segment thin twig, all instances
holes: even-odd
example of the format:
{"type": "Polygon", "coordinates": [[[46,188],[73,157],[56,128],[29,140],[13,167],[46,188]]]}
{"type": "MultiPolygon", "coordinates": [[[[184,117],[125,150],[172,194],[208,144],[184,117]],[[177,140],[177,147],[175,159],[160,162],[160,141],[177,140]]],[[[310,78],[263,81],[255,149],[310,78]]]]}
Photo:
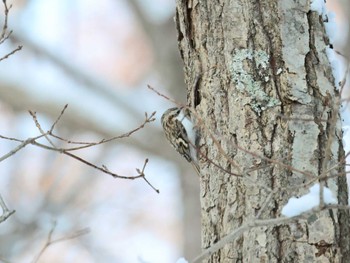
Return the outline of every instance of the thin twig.
{"type": "Polygon", "coordinates": [[[113,176],[115,178],[122,179],[135,180],[133,179],[143,178],[148,185],[155,191],[159,194],[159,190],[154,187],[146,178],[144,171],[148,162],[148,158],[144,163],[142,171],[137,170],[140,174],[133,176],[125,176],[112,172],[108,169],[106,165],[99,166],[88,161],[70,152],[76,150],[94,146],[97,145],[130,136],[134,133],[145,127],[145,125],[155,120],[154,115],[155,117],[156,111],[149,115],[145,112],[145,119],[143,123],[136,128],[122,135],[113,137],[109,139],[104,139],[98,142],[93,142],[87,143],[83,146],[72,148],[58,148],[52,141],[49,137],[59,138],[66,142],[71,142],[66,139],[53,135],[52,132],[59,121],[63,115],[68,105],[65,105],[61,112],[52,125],[50,129],[46,132],[43,130],[38,120],[36,112],[30,111],[29,112],[33,120],[41,135],[33,138],[29,138],[26,140],[21,140],[14,138],[4,136],[0,135],[0,138],[20,142],[20,144],[14,149],[0,158],[0,162],[10,157],[29,144],[39,147],[43,149],[49,150],[61,153],[70,157],[89,166],[106,174],[113,176]],[[42,137],[45,137],[50,144],[50,145],[43,144],[36,140],[42,137]]]}
{"type": "Polygon", "coordinates": [[[186,106],[182,104],[177,102],[174,100],[165,95],[158,91],[156,89],[149,85],[147,85],[148,89],[152,90],[154,92],[160,96],[173,103],[179,106],[180,107],[184,107],[186,106]]]}
{"type": "MultiPolygon", "coordinates": [[[[50,138],[49,139],[48,132],[44,132],[44,130],[42,129],[40,124],[37,118],[36,112],[31,111],[29,110],[30,115],[32,116],[33,120],[34,121],[36,126],[40,132],[51,145],[52,147],[57,148],[50,138]]],[[[55,123],[56,122],[57,122],[61,115],[56,119],[55,123]]]]}
{"type": "Polygon", "coordinates": [[[8,16],[9,12],[12,7],[12,5],[8,6],[6,0],[3,0],[4,10],[4,14],[5,14],[4,18],[4,22],[0,38],[0,44],[2,44],[9,36],[12,32],[10,31],[8,34],[7,33],[8,23],[8,16]],[[6,33],[7,35],[6,37],[6,33]]]}
{"type": "Polygon", "coordinates": [[[50,246],[56,243],[65,241],[77,238],[83,235],[89,234],[90,230],[89,228],[85,228],[77,231],[76,232],[58,239],[52,240],[52,236],[57,225],[57,222],[55,221],[54,220],[53,225],[48,234],[46,242],[42,248],[39,252],[37,256],[33,259],[32,263],[34,263],[38,262],[40,258],[49,246],[50,246]]]}
{"type": "MultiPolygon", "coordinates": [[[[1,162],[6,159],[10,157],[29,144],[31,144],[36,140],[44,136],[45,135],[39,135],[39,136],[32,138],[28,138],[27,140],[21,141],[21,144],[16,147],[8,153],[0,157],[0,162],[1,162]]],[[[12,138],[7,138],[3,136],[1,136],[1,138],[11,140],[15,140],[12,138]]],[[[20,141],[21,140],[15,139],[16,141],[20,141]]]]}
{"type": "Polygon", "coordinates": [[[149,160],[147,159],[149,158],[146,158],[144,164],[144,165],[141,171],[138,169],[135,170],[142,176],[142,177],[145,181],[152,189],[158,193],[160,192],[159,189],[157,189],[147,180],[144,172],[147,164],[149,160]]]}
{"type": "Polygon", "coordinates": [[[9,57],[22,49],[22,47],[24,46],[20,45],[19,46],[4,56],[0,58],[0,61],[7,59],[9,57]]]}
{"type": "Polygon", "coordinates": [[[58,117],[57,117],[55,121],[52,125],[49,131],[49,134],[53,134],[52,133],[55,127],[63,115],[68,106],[68,104],[66,104],[63,108],[61,112],[58,117]]]}
{"type": "MultiPolygon", "coordinates": [[[[1,33],[0,38],[0,45],[4,43],[10,36],[12,34],[12,30],[8,32],[8,16],[9,12],[12,7],[12,5],[8,6],[6,0],[3,0],[4,10],[4,22],[1,33]]],[[[15,53],[22,49],[22,45],[19,45],[19,46],[7,54],[0,58],[0,62],[6,59],[15,53]]]]}
{"type": "Polygon", "coordinates": [[[142,177],[142,175],[132,176],[125,176],[119,175],[110,171],[105,169],[106,166],[104,165],[100,167],[78,156],[66,151],[66,149],[62,148],[58,148],[46,145],[38,142],[34,140],[30,141],[31,144],[41,148],[44,149],[58,152],[66,155],[72,157],[72,158],[77,160],[102,172],[110,175],[116,178],[123,179],[129,179],[133,180],[142,177]]]}
{"type": "Polygon", "coordinates": [[[49,131],[49,135],[55,138],[70,144],[79,144],[84,146],[73,147],[64,149],[66,150],[64,151],[74,151],[79,150],[93,146],[97,145],[102,144],[116,140],[125,138],[129,137],[136,132],[145,127],[145,125],[154,121],[155,121],[154,115],[155,117],[156,112],[153,112],[149,117],[147,113],[145,113],[145,119],[143,123],[142,124],[126,133],[111,138],[105,139],[103,139],[97,142],[88,142],[76,141],[68,140],[54,134],[49,131]]]}
{"type": "Polygon", "coordinates": [[[23,142],[23,140],[11,137],[0,135],[1,140],[2,139],[14,141],[19,142],[23,142]]]}
{"type": "Polygon", "coordinates": [[[9,210],[1,195],[0,196],[0,206],[2,210],[2,215],[0,217],[0,223],[1,223],[8,219],[11,215],[15,213],[15,210],[9,210]]]}

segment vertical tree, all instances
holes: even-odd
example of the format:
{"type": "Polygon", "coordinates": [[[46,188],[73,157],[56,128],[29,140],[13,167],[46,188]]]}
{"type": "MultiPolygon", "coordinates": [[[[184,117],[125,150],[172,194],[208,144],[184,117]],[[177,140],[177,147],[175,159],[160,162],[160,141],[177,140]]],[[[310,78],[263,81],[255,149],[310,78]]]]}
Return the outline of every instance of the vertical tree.
{"type": "Polygon", "coordinates": [[[179,47],[184,62],[185,76],[189,89],[189,104],[195,109],[200,133],[201,198],[202,220],[202,249],[211,248],[235,230],[247,226],[218,251],[212,250],[205,262],[350,262],[349,214],[347,209],[324,209],[326,205],[321,202],[319,208],[303,217],[292,220],[268,223],[270,219],[281,218],[281,210],[290,197],[305,194],[310,186],[316,182],[331,189],[340,205],[347,205],[347,187],[344,166],[344,155],[339,114],[339,96],[326,53],[330,43],[325,32],[324,17],[311,10],[309,0],[255,0],[245,1],[177,0],[176,19],[179,47]]]}

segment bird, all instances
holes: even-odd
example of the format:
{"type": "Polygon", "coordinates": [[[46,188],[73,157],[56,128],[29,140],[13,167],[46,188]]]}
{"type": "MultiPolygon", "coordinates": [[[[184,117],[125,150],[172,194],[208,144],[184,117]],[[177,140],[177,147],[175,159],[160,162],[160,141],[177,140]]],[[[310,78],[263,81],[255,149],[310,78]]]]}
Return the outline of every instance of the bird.
{"type": "Polygon", "coordinates": [[[197,136],[197,132],[195,127],[191,119],[190,112],[187,108],[183,107],[174,107],[165,111],[161,118],[161,121],[166,138],[179,154],[184,157],[187,161],[191,163],[198,175],[200,175],[199,168],[197,160],[197,152],[196,148],[197,136]]]}

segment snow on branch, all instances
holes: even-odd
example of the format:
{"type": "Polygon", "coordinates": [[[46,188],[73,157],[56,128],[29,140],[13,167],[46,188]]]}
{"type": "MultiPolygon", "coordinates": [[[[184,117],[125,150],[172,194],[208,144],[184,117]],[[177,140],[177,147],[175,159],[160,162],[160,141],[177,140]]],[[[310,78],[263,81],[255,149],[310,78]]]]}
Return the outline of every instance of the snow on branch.
{"type": "MultiPolygon", "coordinates": [[[[322,191],[318,183],[313,185],[313,186],[309,188],[309,193],[302,196],[300,198],[292,197],[288,200],[288,202],[282,209],[281,214],[287,217],[291,217],[299,215],[320,205],[320,191],[322,191]]],[[[326,187],[323,187],[323,195],[325,204],[337,204],[337,200],[333,195],[330,189],[326,187]]]]}

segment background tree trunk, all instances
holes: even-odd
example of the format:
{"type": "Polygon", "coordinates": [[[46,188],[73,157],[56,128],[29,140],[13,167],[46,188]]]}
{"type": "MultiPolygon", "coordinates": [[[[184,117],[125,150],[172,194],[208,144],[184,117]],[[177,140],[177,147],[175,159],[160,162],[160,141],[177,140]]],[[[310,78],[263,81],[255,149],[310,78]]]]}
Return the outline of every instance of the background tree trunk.
{"type": "MultiPolygon", "coordinates": [[[[189,87],[189,103],[195,107],[200,119],[202,154],[201,200],[202,218],[202,249],[210,247],[239,226],[254,219],[280,218],[282,208],[291,196],[305,194],[312,181],[319,176],[337,176],[324,182],[337,197],[340,204],[347,204],[347,185],[343,165],[334,166],[344,160],[341,128],[338,109],[338,93],[334,86],[334,80],[325,51],[329,45],[322,19],[317,13],[310,11],[309,2],[300,0],[213,1],[178,0],[176,18],[179,46],[185,66],[186,81],[189,87]],[[193,84],[200,77],[198,85],[193,84]],[[308,188],[302,187],[309,182],[308,188]],[[224,169],[218,168],[212,161],[224,169]]],[[[349,215],[347,210],[323,210],[306,219],[301,219],[287,225],[253,228],[248,231],[216,253],[207,258],[207,262],[350,262],[349,215]]]]}

